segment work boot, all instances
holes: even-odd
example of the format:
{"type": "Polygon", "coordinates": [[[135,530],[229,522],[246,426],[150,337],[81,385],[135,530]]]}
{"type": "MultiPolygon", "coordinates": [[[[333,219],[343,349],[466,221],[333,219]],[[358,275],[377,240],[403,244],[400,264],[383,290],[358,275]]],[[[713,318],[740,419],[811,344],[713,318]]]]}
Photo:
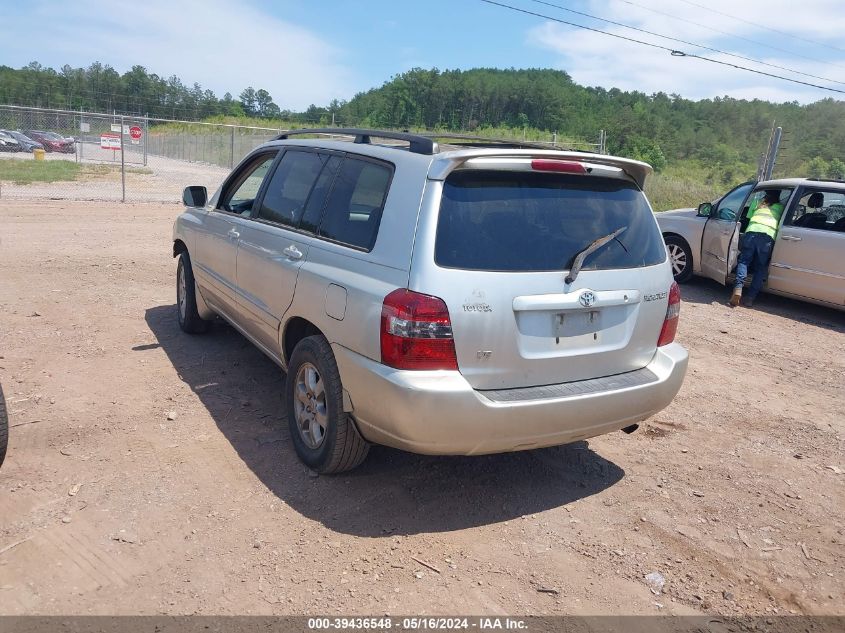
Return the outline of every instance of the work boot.
{"type": "Polygon", "coordinates": [[[729,302],[732,307],[736,307],[740,305],[742,294],[742,287],[738,287],[734,289],[729,302]]]}
{"type": "Polygon", "coordinates": [[[744,306],[751,308],[754,304],[755,298],[751,296],[747,296],[744,302],[744,306]]]}

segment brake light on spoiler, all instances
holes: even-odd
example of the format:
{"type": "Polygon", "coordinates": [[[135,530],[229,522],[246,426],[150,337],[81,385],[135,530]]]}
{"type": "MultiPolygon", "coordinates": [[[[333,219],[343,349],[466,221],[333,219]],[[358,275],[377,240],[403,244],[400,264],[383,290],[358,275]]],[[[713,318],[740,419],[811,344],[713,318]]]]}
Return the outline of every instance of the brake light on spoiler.
{"type": "Polygon", "coordinates": [[[583,163],[576,161],[572,161],[549,159],[532,159],[531,164],[531,170],[538,171],[554,172],[576,174],[587,174],[588,170],[583,163]]]}

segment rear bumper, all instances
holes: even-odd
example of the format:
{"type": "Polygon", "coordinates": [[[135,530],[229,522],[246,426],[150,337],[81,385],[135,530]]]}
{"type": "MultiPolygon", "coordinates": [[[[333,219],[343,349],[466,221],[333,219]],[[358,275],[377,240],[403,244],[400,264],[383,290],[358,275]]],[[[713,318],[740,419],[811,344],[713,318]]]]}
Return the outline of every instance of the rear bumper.
{"type": "Polygon", "coordinates": [[[354,417],[363,436],[372,442],[422,454],[456,454],[469,455],[523,450],[563,444],[614,431],[643,420],[665,408],[680,389],[687,369],[688,355],[683,347],[675,343],[659,348],[646,370],[652,374],[644,382],[642,369],[637,380],[625,380],[626,374],[609,381],[607,390],[585,389],[571,396],[573,383],[548,388],[486,392],[474,390],[458,371],[407,371],[392,369],[335,344],[333,348],[344,387],[350,398],[354,417]]]}

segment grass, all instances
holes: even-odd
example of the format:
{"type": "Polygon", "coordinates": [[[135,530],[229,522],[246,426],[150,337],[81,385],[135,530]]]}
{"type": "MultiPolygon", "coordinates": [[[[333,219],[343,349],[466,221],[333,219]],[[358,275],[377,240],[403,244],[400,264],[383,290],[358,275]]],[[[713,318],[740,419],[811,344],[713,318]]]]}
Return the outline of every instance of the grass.
{"type": "Polygon", "coordinates": [[[754,174],[753,168],[742,165],[729,168],[705,165],[697,161],[688,160],[671,162],[661,173],[652,174],[646,182],[645,191],[655,211],[662,211],[685,207],[696,207],[702,202],[714,200],[742,182],[752,179],[754,174]]]}
{"type": "MultiPolygon", "coordinates": [[[[39,182],[49,183],[75,181],[85,178],[120,173],[120,167],[115,165],[83,164],[68,160],[51,160],[39,161],[28,159],[1,159],[0,164],[0,181],[11,182],[18,185],[24,185],[39,182]]],[[[142,174],[152,174],[152,170],[146,168],[126,167],[127,173],[142,174]]]]}

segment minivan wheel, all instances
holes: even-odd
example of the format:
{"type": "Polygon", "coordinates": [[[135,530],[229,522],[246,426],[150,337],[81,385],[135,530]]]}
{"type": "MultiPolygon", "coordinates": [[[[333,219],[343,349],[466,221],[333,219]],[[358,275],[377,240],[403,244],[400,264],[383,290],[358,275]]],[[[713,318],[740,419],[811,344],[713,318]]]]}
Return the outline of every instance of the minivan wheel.
{"type": "Polygon", "coordinates": [[[195,281],[189,256],[187,252],[181,252],[177,267],[177,310],[179,326],[183,331],[193,334],[202,333],[208,330],[210,322],[201,318],[197,310],[195,281]]]}
{"type": "Polygon", "coordinates": [[[330,346],[323,336],[316,335],[305,338],[296,345],[289,364],[285,387],[286,407],[290,434],[297,454],[301,460],[314,471],[324,474],[340,473],[356,467],[366,458],[370,446],[359,433],[352,419],[343,409],[342,387],[336,362],[330,346]]]}
{"type": "Polygon", "coordinates": [[[6,407],[2,389],[0,385],[0,466],[2,466],[7,451],[8,439],[8,419],[6,407]]]}
{"type": "Polygon", "coordinates": [[[682,238],[674,235],[665,236],[665,241],[671,264],[674,279],[679,283],[683,283],[689,280],[693,274],[693,266],[692,253],[690,248],[686,241],[682,238]]]}

